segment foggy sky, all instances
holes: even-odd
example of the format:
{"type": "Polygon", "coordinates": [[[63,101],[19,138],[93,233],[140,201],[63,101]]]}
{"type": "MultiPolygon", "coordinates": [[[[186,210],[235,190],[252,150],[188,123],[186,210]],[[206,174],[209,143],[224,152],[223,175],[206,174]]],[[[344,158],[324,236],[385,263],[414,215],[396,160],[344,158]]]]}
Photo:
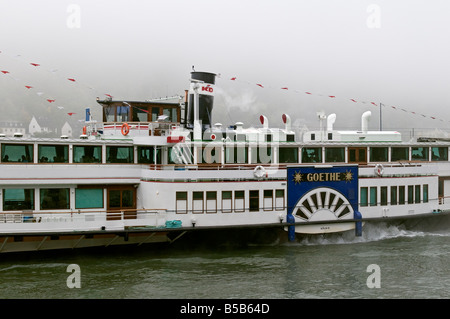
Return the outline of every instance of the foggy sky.
{"type": "Polygon", "coordinates": [[[84,107],[90,107],[100,121],[100,108],[94,98],[112,94],[115,99],[142,100],[185,93],[193,64],[197,71],[219,73],[212,121],[230,124],[241,120],[246,125],[259,126],[259,114],[266,114],[272,126],[281,126],[281,115],[286,112],[297,125],[319,126],[315,112],[337,113],[336,127],[360,128],[360,115],[367,110],[372,110],[371,129],[379,129],[379,109],[369,105],[354,104],[350,99],[380,102],[435,117],[444,121],[429,119],[387,107],[383,108],[383,129],[393,129],[409,127],[421,128],[450,127],[450,40],[450,1],[396,1],[332,0],[314,1],[222,0],[218,1],[180,0],[153,1],[133,0],[39,0],[0,0],[0,70],[10,70],[12,78],[0,73],[0,107],[5,116],[24,117],[36,112],[60,118],[67,118],[67,112],[75,112],[82,120],[84,107]],[[50,106],[42,97],[23,87],[27,82],[58,101],[50,106]],[[321,93],[325,96],[299,94],[293,90],[321,93]],[[77,83],[68,83],[67,76],[77,79],[77,83]],[[31,67],[30,62],[39,63],[41,67],[31,67]],[[257,87],[256,83],[264,84],[264,88],[257,87]],[[337,96],[331,100],[328,95],[337,96]]]}

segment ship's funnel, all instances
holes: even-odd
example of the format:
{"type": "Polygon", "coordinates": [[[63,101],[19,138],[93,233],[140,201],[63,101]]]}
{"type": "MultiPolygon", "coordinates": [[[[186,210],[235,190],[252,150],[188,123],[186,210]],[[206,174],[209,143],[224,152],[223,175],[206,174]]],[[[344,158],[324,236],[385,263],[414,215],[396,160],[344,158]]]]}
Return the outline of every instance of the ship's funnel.
{"type": "Polygon", "coordinates": [[[363,113],[361,120],[362,121],[361,126],[361,131],[363,132],[367,132],[368,130],[368,126],[371,115],[371,111],[365,111],[367,112],[363,113]]]}
{"type": "Polygon", "coordinates": [[[202,131],[207,128],[211,128],[212,122],[212,112],[213,106],[216,74],[204,72],[195,72],[191,72],[191,83],[188,95],[188,102],[186,107],[185,118],[186,127],[192,129],[194,126],[195,116],[196,114],[194,110],[195,104],[195,89],[198,94],[198,114],[197,112],[198,119],[202,125],[202,131]]]}

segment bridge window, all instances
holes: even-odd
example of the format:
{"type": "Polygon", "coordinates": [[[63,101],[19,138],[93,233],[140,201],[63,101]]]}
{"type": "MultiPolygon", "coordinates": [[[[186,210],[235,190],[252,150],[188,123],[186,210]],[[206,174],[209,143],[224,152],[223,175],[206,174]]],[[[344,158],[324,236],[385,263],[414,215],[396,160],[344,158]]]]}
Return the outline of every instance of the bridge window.
{"type": "Polygon", "coordinates": [[[316,148],[303,148],[302,151],[302,163],[321,163],[322,161],[322,148],[318,147],[314,147],[316,148]]]}
{"type": "Polygon", "coordinates": [[[345,148],[343,147],[335,147],[331,148],[325,148],[325,162],[345,162],[345,148]]]}
{"type": "Polygon", "coordinates": [[[38,155],[39,163],[68,163],[68,146],[66,145],[39,145],[38,148],[38,155]]]}
{"type": "Polygon", "coordinates": [[[431,160],[434,161],[448,161],[448,147],[432,147],[431,150],[431,160]]]}
{"type": "Polygon", "coordinates": [[[2,144],[1,148],[2,156],[2,162],[24,162],[22,163],[31,162],[31,164],[34,160],[33,153],[33,144],[2,144]]]}
{"type": "Polygon", "coordinates": [[[428,155],[429,149],[429,147],[412,147],[411,150],[411,159],[414,160],[424,161],[428,161],[429,157],[428,155]]]}
{"type": "Polygon", "coordinates": [[[285,148],[280,147],[279,150],[279,163],[298,163],[298,148],[293,147],[285,148]]]}
{"type": "Polygon", "coordinates": [[[7,211],[18,210],[34,210],[34,189],[3,189],[3,210],[7,211]]]}
{"type": "Polygon", "coordinates": [[[251,152],[251,162],[254,163],[270,164],[272,161],[272,151],[271,147],[252,147],[251,152]]]}
{"type": "Polygon", "coordinates": [[[387,186],[384,186],[380,187],[380,205],[382,206],[386,206],[388,204],[387,193],[388,195],[388,190],[387,186]]]}
{"type": "Polygon", "coordinates": [[[373,162],[387,162],[388,160],[388,147],[371,147],[370,150],[370,161],[373,162]]]}
{"type": "Polygon", "coordinates": [[[246,164],[248,160],[248,148],[244,146],[235,146],[237,147],[225,145],[225,162],[227,163],[246,164]]]}
{"type": "Polygon", "coordinates": [[[264,210],[273,210],[273,190],[264,190],[264,194],[263,207],[264,210]]]}
{"type": "Polygon", "coordinates": [[[392,162],[405,160],[404,161],[410,160],[409,159],[409,148],[407,147],[392,147],[391,150],[391,160],[392,162]]]}

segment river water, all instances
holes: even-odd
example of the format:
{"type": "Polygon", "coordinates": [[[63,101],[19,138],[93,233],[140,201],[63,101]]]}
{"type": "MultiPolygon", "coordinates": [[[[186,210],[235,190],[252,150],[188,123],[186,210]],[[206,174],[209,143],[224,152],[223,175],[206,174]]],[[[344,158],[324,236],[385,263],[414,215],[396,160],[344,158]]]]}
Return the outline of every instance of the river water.
{"type": "Polygon", "coordinates": [[[206,244],[182,239],[170,246],[143,246],[136,248],[81,250],[13,255],[0,255],[0,298],[55,299],[179,299],[183,300],[208,299],[292,299],[343,298],[347,299],[400,298],[422,298],[445,299],[450,297],[450,216],[438,218],[420,223],[407,229],[403,225],[391,226],[384,223],[365,225],[362,237],[355,237],[353,233],[338,234],[300,238],[295,243],[277,239],[261,242],[210,242],[206,244]]]}

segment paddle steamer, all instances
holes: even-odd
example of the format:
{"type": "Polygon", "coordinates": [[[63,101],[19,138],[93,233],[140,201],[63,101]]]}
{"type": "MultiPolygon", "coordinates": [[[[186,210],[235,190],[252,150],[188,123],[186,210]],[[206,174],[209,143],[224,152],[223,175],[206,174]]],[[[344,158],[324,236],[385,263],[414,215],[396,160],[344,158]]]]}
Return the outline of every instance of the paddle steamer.
{"type": "Polygon", "coordinates": [[[398,131],[369,131],[370,112],[362,113],[360,129],[355,131],[333,130],[336,114],[320,115],[321,129],[300,134],[292,129],[289,114],[279,114],[279,128],[270,128],[267,116],[260,115],[261,128],[245,128],[241,121],[228,126],[212,122],[216,74],[192,71],[189,89],[179,102],[97,100],[103,111],[102,123],[94,121],[87,108],[85,126],[79,138],[25,138],[20,134],[10,137],[0,135],[0,253],[13,252],[168,242],[183,238],[184,233],[207,229],[282,229],[287,239],[294,241],[299,234],[317,234],[352,231],[358,236],[364,231],[363,224],[373,221],[431,217],[449,212],[450,177],[449,140],[419,138],[405,143],[398,131]]]}

